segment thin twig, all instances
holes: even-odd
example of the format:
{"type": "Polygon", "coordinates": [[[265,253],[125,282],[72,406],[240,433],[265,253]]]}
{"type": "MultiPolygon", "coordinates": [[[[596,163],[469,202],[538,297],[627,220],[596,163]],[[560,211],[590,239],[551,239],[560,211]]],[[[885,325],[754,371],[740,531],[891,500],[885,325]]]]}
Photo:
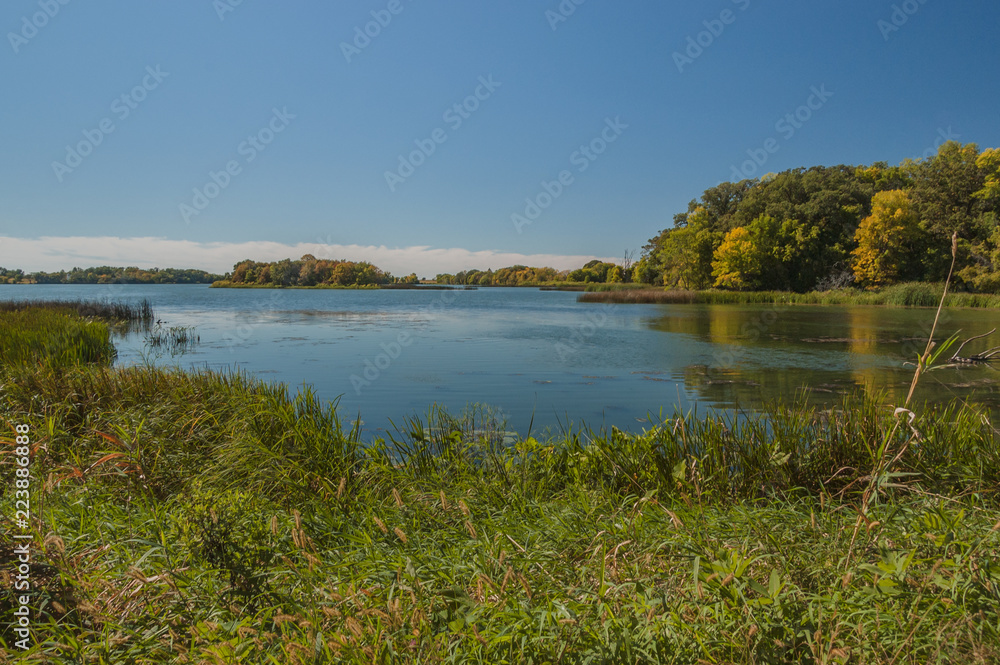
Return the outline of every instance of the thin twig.
{"type": "Polygon", "coordinates": [[[961,344],[951,358],[954,359],[960,357],[961,352],[965,345],[974,340],[983,338],[991,335],[996,332],[996,327],[990,331],[984,334],[979,335],[971,337],[966,340],[961,344]]]}

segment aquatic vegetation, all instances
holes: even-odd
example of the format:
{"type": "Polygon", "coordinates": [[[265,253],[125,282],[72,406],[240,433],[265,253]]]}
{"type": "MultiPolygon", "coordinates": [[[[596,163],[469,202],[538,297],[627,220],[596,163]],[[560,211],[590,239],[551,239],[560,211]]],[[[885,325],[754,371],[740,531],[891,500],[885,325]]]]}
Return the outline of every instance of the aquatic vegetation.
{"type": "MultiPolygon", "coordinates": [[[[943,291],[943,285],[927,283],[905,283],[890,286],[878,291],[868,291],[856,289],[843,289],[821,292],[797,293],[781,291],[748,291],[744,292],[712,290],[694,291],[658,288],[633,289],[595,289],[579,296],[579,302],[604,302],[628,304],[788,304],[855,305],[876,305],[896,307],[937,307],[943,291]]],[[[948,293],[944,306],[951,307],[1000,308],[1000,296],[995,294],[948,293]]]]}
{"type": "Polygon", "coordinates": [[[54,300],[50,301],[32,300],[10,300],[0,302],[0,312],[15,312],[27,310],[45,310],[65,312],[71,312],[82,317],[98,318],[110,322],[121,323],[151,324],[153,320],[152,306],[147,299],[135,304],[124,302],[54,300]]]}
{"type": "Polygon", "coordinates": [[[174,326],[164,329],[162,324],[158,324],[147,333],[144,340],[145,347],[155,352],[166,351],[172,356],[181,354],[191,351],[200,341],[200,336],[196,334],[194,327],[180,326],[174,326]]]}
{"type": "Polygon", "coordinates": [[[98,321],[88,321],[72,314],[62,308],[53,310],[25,308],[13,310],[0,310],[0,361],[3,365],[18,364],[43,364],[60,367],[81,363],[110,363],[116,354],[108,324],[98,321]]]}

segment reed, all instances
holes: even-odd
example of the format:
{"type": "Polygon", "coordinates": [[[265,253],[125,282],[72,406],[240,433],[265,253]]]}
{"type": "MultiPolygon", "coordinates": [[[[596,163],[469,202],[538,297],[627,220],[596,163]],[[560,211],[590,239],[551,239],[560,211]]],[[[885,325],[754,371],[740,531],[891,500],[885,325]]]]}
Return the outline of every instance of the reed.
{"type": "Polygon", "coordinates": [[[81,317],[101,319],[108,322],[140,324],[151,324],[154,318],[151,303],[147,300],[143,300],[137,303],[110,301],[54,300],[50,301],[36,300],[9,300],[0,302],[0,312],[19,312],[27,310],[46,310],[67,313],[73,313],[81,317]]]}
{"type": "MultiPolygon", "coordinates": [[[[868,291],[849,289],[824,292],[797,293],[774,291],[746,292],[710,290],[701,291],[669,290],[652,288],[599,291],[588,291],[577,298],[581,302],[598,302],[632,304],[763,304],[862,305],[900,307],[936,307],[943,293],[943,284],[906,283],[891,286],[879,291],[868,291]]],[[[1000,295],[963,293],[949,293],[944,301],[946,307],[1000,308],[1000,295]]]]}
{"type": "Polygon", "coordinates": [[[108,326],[104,322],[87,321],[64,310],[32,309],[0,311],[0,363],[5,365],[20,364],[44,364],[55,367],[63,367],[81,363],[94,363],[109,364],[115,357],[116,353],[108,326]]]}

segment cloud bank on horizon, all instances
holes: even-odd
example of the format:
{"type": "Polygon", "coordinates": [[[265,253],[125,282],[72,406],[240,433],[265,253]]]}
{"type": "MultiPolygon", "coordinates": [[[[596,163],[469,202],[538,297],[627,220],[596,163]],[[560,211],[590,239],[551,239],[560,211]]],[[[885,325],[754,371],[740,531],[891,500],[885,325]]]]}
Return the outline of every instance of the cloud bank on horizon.
{"type": "Polygon", "coordinates": [[[151,237],[88,237],[72,236],[29,239],[0,236],[0,267],[23,269],[27,272],[68,270],[73,267],[122,266],[198,269],[221,274],[230,271],[234,264],[242,260],[270,261],[288,258],[296,259],[308,253],[321,258],[367,261],[395,275],[402,276],[415,271],[421,278],[471,269],[495,269],[520,264],[538,267],[547,266],[560,270],[575,269],[594,259],[613,261],[611,257],[546,254],[524,254],[489,250],[475,251],[459,248],[435,248],[428,246],[398,247],[310,243],[288,244],[268,241],[224,242],[200,242],[151,237]]]}

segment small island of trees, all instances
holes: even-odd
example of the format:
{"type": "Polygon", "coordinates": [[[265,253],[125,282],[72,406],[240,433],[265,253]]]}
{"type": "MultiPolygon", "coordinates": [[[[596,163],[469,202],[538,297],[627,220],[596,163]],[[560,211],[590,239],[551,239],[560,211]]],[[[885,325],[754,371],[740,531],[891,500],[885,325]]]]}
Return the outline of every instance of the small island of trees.
{"type": "Polygon", "coordinates": [[[341,260],[318,259],[309,253],[297,260],[285,259],[273,262],[259,262],[248,259],[236,264],[232,272],[226,275],[224,279],[216,282],[214,286],[307,287],[372,287],[400,282],[413,284],[418,281],[415,273],[399,281],[390,274],[367,262],[356,262],[341,260]]]}

